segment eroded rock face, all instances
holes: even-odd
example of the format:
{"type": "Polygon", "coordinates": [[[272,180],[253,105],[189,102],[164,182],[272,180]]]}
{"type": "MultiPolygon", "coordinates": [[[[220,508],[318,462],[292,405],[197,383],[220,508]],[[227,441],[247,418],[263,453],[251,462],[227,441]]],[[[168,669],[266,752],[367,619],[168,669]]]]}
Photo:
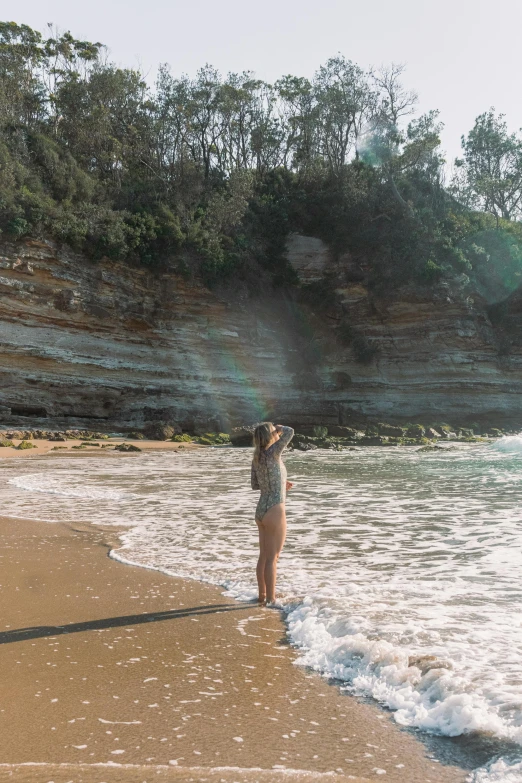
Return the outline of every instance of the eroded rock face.
{"type": "Polygon", "coordinates": [[[302,282],[307,283],[311,283],[316,282],[322,278],[325,271],[332,263],[329,251],[324,242],[319,238],[303,236],[298,234],[291,234],[288,239],[286,247],[286,255],[291,265],[298,274],[302,282]]]}
{"type": "Polygon", "coordinates": [[[50,242],[30,241],[0,246],[0,425],[7,427],[47,426],[45,417],[63,429],[80,425],[110,430],[155,421],[175,422],[185,429],[200,431],[230,431],[231,427],[268,419],[295,424],[350,425],[363,414],[381,421],[404,421],[425,415],[429,421],[445,420],[522,418],[519,411],[522,388],[522,347],[513,344],[508,355],[499,349],[497,332],[490,322],[486,305],[462,284],[423,292],[412,288],[386,299],[372,296],[350,258],[333,259],[320,239],[293,237],[289,247],[290,261],[304,282],[319,280],[326,271],[338,280],[335,308],[326,312],[261,282],[254,296],[238,284],[214,293],[173,273],[156,274],[107,261],[93,263],[50,242]],[[347,321],[375,352],[366,363],[340,336],[340,322],[347,321]]]}

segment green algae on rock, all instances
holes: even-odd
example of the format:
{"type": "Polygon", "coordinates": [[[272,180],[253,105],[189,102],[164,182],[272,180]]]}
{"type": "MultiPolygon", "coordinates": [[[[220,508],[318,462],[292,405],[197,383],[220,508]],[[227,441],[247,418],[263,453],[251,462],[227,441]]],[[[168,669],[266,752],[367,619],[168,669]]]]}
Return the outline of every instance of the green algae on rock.
{"type": "Polygon", "coordinates": [[[194,437],[192,440],[201,445],[223,445],[230,444],[231,440],[230,436],[225,433],[212,433],[210,432],[203,435],[194,437]]]}
{"type": "Polygon", "coordinates": [[[31,443],[30,441],[24,440],[16,447],[18,451],[19,450],[23,450],[37,448],[36,444],[31,443]]]}

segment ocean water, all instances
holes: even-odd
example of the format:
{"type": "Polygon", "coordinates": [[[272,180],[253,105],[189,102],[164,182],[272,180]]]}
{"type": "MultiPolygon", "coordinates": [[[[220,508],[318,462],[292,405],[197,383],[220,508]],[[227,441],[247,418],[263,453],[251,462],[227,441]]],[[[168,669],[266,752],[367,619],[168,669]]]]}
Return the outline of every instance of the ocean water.
{"type": "MultiPolygon", "coordinates": [[[[392,710],[397,723],[450,737],[477,731],[520,745],[520,754],[496,759],[470,776],[473,783],[522,782],[522,436],[512,436],[487,445],[453,445],[426,453],[413,448],[368,448],[339,452],[323,451],[286,453],[285,460],[294,488],[287,499],[288,536],[279,567],[279,588],[290,640],[299,650],[298,662],[342,683],[348,691],[372,697],[392,710]]],[[[252,518],[258,494],[249,488],[251,449],[220,448],[148,453],[139,455],[59,456],[2,461],[0,469],[0,512],[15,517],[124,526],[120,547],[111,553],[114,558],[172,574],[219,584],[240,601],[256,597],[254,570],[257,556],[257,529],[252,518]]]]}

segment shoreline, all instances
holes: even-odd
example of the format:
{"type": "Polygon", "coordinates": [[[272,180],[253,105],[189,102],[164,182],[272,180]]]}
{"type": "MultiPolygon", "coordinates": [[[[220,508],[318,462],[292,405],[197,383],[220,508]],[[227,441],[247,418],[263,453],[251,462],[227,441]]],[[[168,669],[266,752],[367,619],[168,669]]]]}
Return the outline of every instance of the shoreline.
{"type": "Polygon", "coordinates": [[[102,764],[106,782],[142,780],[145,771],[154,779],[227,781],[320,779],[328,772],[332,781],[385,779],[404,783],[464,781],[469,770],[456,765],[437,750],[437,742],[422,742],[414,733],[400,729],[386,710],[344,693],[317,674],[293,665],[298,652],[288,644],[282,614],[224,597],[221,589],[205,583],[168,576],[158,571],[128,564],[107,556],[119,541],[117,530],[94,526],[30,521],[0,517],[0,558],[5,566],[0,596],[5,627],[0,627],[0,662],[6,675],[0,687],[0,718],[4,750],[0,758],[0,779],[39,781],[37,770],[24,765],[44,762],[56,783],[70,779],[74,767],[83,781],[99,780],[93,764],[102,764]],[[39,723],[28,730],[24,716],[36,709],[39,723]],[[209,668],[201,691],[199,659],[209,668]],[[134,674],[147,659],[147,669],[145,678],[134,674]],[[117,728],[118,748],[114,749],[111,721],[117,728]],[[115,765],[124,763],[125,775],[119,778],[115,765]],[[155,692],[142,703],[142,690],[155,692]],[[209,645],[213,648],[214,666],[208,660],[209,645]],[[173,692],[178,696],[176,708],[170,697],[173,692]],[[76,698],[78,687],[86,698],[76,698]]]}
{"type": "Polygon", "coordinates": [[[58,764],[4,765],[0,764],[0,781],[8,780],[12,783],[42,783],[44,773],[47,779],[52,774],[52,783],[117,783],[149,783],[149,781],[169,781],[181,783],[272,783],[279,780],[286,783],[345,783],[349,780],[353,783],[370,783],[369,778],[349,777],[328,773],[314,773],[304,770],[280,771],[257,768],[247,769],[231,767],[217,767],[213,768],[199,767],[184,768],[165,765],[136,765],[98,764],[94,765],[80,764],[58,764]],[[81,777],[70,778],[73,774],[81,777]]]}
{"type": "Polygon", "coordinates": [[[4,564],[1,595],[3,624],[0,634],[0,662],[4,675],[0,688],[3,763],[11,764],[9,775],[28,762],[52,764],[53,778],[59,764],[124,764],[161,766],[221,768],[219,780],[237,780],[235,772],[225,773],[222,767],[260,768],[292,780],[291,770],[337,774],[339,780],[376,779],[385,768],[387,779],[403,783],[465,781],[464,770],[429,759],[424,745],[408,733],[400,730],[388,714],[341,693],[318,675],[292,665],[297,655],[285,639],[280,613],[226,599],[215,586],[165,576],[155,571],[122,564],[108,557],[105,531],[95,528],[89,532],[60,524],[1,519],[0,558],[4,564]]]}

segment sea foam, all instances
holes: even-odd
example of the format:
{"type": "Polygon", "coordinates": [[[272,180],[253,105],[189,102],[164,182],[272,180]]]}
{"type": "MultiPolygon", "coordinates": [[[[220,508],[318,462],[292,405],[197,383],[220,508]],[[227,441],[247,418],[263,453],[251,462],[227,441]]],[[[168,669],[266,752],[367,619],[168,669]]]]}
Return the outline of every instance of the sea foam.
{"type": "Polygon", "coordinates": [[[522,761],[509,763],[502,759],[499,759],[485,766],[476,770],[468,777],[468,783],[522,783],[522,761]]]}
{"type": "Polygon", "coordinates": [[[501,452],[517,454],[522,454],[522,435],[516,435],[514,436],[506,436],[498,439],[491,444],[491,449],[501,452]]]}
{"type": "Polygon", "coordinates": [[[139,496],[131,492],[123,492],[104,488],[89,486],[69,486],[61,479],[56,479],[52,476],[46,473],[37,473],[9,479],[9,483],[18,488],[30,492],[36,492],[48,495],[57,495],[66,498],[71,498],[87,500],[98,500],[113,501],[126,500],[138,497],[139,496]]]}

